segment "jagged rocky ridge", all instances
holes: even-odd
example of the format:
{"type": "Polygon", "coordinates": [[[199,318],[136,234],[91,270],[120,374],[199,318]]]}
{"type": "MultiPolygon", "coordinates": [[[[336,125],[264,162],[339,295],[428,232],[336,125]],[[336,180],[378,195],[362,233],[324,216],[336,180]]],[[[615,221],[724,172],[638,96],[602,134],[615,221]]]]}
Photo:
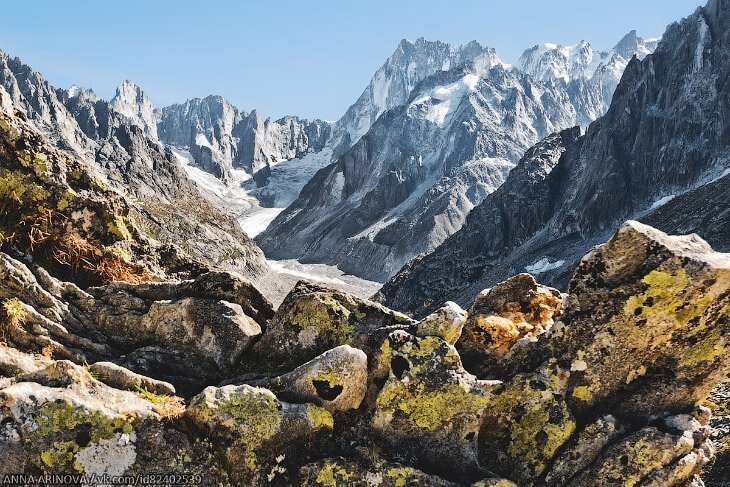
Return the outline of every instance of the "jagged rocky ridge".
{"type": "MultiPolygon", "coordinates": [[[[432,251],[449,236],[460,229],[469,211],[502,184],[508,172],[530,146],[551,133],[578,124],[585,125],[604,113],[629,54],[644,54],[653,47],[632,32],[609,53],[594,53],[587,43],[567,48],[553,46],[552,50],[538,47],[525,53],[518,68],[506,65],[492,49],[484,49],[465,63],[426,77],[414,86],[403,104],[382,113],[366,134],[333,164],[319,171],[305,187],[296,201],[280,214],[257,240],[267,254],[275,258],[293,258],[336,265],[345,272],[381,282],[392,276],[407,262],[420,253],[432,251]],[[562,63],[562,71],[548,69],[546,58],[562,63]],[[582,52],[583,56],[563,54],[565,50],[582,52]]],[[[363,96],[377,89],[373,83],[363,96]]]]}
{"type": "Polygon", "coordinates": [[[0,253],[0,294],[5,344],[0,345],[0,472],[111,474],[159,473],[196,475],[200,485],[591,485],[700,485],[699,475],[716,482],[708,408],[699,404],[729,371],[730,255],[716,253],[697,236],[671,237],[640,223],[627,222],[610,241],[587,254],[575,272],[567,296],[522,274],[480,295],[467,312],[451,302],[418,323],[381,305],[301,282],[275,314],[251,285],[228,274],[206,274],[189,281],[107,285],[84,290],[52,277],[41,267],[0,253]]]}
{"type": "Polygon", "coordinates": [[[271,166],[284,160],[302,157],[308,152],[320,152],[330,136],[331,128],[327,122],[317,120],[310,122],[290,115],[275,121],[264,119],[254,110],[250,113],[240,111],[221,96],[209,96],[202,99],[198,98],[157,110],[157,129],[161,142],[170,145],[188,148],[197,165],[219,178],[228,181],[233,180],[233,169],[240,169],[255,177],[258,185],[265,185],[270,174],[271,166]]]}
{"type": "Polygon", "coordinates": [[[471,212],[464,227],[430,254],[412,260],[382,288],[378,298],[387,305],[419,314],[427,313],[446,298],[468,304],[480,290],[526,269],[538,273],[547,284],[564,287],[576,262],[586,250],[607,237],[614,227],[626,218],[639,218],[671,233],[697,232],[720,250],[728,250],[730,227],[727,200],[730,181],[730,125],[730,59],[727,54],[729,45],[730,5],[727,1],[713,1],[683,21],[670,25],[655,52],[642,61],[633,60],[626,69],[606,115],[591,125],[584,136],[561,134],[563,155],[545,164],[537,145],[537,155],[531,150],[502,186],[471,212]]]}
{"type": "Polygon", "coordinates": [[[360,139],[384,112],[406,103],[413,89],[424,79],[440,71],[445,71],[463,65],[478,56],[498,57],[493,49],[483,47],[475,40],[461,47],[437,41],[430,41],[420,38],[413,42],[403,39],[396,50],[376,72],[368,85],[358,99],[333,126],[333,158],[336,159],[360,139]]]}
{"type": "Polygon", "coordinates": [[[200,194],[199,190],[188,178],[176,157],[156,140],[148,136],[151,129],[139,121],[149,119],[150,102],[142,91],[131,82],[124,82],[112,103],[102,100],[90,90],[73,87],[69,90],[55,89],[38,73],[18,59],[12,59],[0,51],[0,85],[14,107],[6,106],[7,115],[19,110],[56,147],[70,151],[86,162],[92,177],[127,197],[131,207],[126,217],[135,223],[149,239],[174,246],[206,266],[221,267],[240,272],[252,279],[273,298],[284,295],[283,286],[267,266],[262,251],[243,232],[233,218],[224,214],[200,194]]]}

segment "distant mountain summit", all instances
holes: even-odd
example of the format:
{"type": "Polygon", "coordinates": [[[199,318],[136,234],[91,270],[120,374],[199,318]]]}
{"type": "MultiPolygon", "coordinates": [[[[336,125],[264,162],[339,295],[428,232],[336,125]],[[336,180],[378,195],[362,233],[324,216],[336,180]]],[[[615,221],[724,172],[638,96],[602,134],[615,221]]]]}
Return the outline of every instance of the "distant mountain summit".
{"type": "Polygon", "coordinates": [[[330,124],[321,120],[309,121],[293,116],[287,116],[277,120],[263,119],[255,109],[249,113],[240,110],[220,96],[209,96],[205,98],[197,98],[157,110],[158,129],[161,142],[178,147],[186,147],[200,167],[223,180],[232,180],[233,169],[240,169],[255,177],[259,185],[265,185],[270,174],[271,166],[281,161],[301,157],[311,151],[318,152],[323,148],[330,135],[330,124]]]}
{"type": "Polygon", "coordinates": [[[354,144],[366,133],[381,114],[390,109],[406,103],[412,90],[421,81],[430,75],[462,65],[480,55],[487,53],[497,58],[496,52],[490,48],[485,48],[474,40],[463,46],[457,46],[437,41],[430,41],[420,38],[413,42],[403,39],[396,50],[376,72],[359,98],[334,125],[333,132],[335,149],[334,154],[335,158],[354,144]]]}
{"type": "Polygon", "coordinates": [[[146,135],[157,140],[157,124],[153,105],[146,93],[132,81],[126,80],[117,87],[116,94],[110,102],[111,107],[126,118],[130,122],[140,126],[144,130],[146,135]]]}
{"type": "MultiPolygon", "coordinates": [[[[277,258],[296,258],[335,265],[346,272],[373,280],[386,280],[417,254],[431,251],[462,226],[468,213],[502,184],[511,168],[521,159],[527,149],[550,134],[577,125],[586,126],[606,112],[621,73],[628,61],[613,51],[598,54],[585,42],[575,46],[542,45],[526,51],[517,67],[506,64],[493,49],[471,43],[461,48],[419,40],[415,44],[403,43],[377,73],[358,101],[333,128],[333,139],[337,145],[355,138],[374,114],[382,113],[362,137],[330,166],[318,172],[304,188],[297,200],[277,217],[257,239],[267,255],[277,258]],[[399,98],[404,90],[413,85],[406,99],[399,98]],[[382,112],[386,105],[402,103],[382,112]]],[[[628,36],[636,39],[637,57],[652,46],[628,35],[618,45],[629,46],[628,36]]]]}
{"type": "Polygon", "coordinates": [[[637,56],[641,60],[656,48],[659,39],[646,39],[639,38],[635,30],[629,33],[617,43],[614,48],[608,51],[595,51],[590,43],[584,40],[577,44],[566,46],[548,43],[535,46],[525,51],[515,66],[539,81],[556,81],[561,80],[567,83],[580,78],[590,79],[596,76],[613,75],[617,84],[626,66],[633,56],[637,56]]]}

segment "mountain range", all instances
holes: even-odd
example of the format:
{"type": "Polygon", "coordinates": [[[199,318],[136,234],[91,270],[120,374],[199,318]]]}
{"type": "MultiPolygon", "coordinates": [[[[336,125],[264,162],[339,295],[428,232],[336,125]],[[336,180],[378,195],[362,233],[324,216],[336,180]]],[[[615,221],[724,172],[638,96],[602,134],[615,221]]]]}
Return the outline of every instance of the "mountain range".
{"type": "Polygon", "coordinates": [[[412,260],[380,290],[380,301],[419,314],[441,303],[447,297],[466,303],[480,291],[518,272],[532,272],[544,282],[564,288],[575,265],[586,250],[606,238],[620,222],[630,218],[643,220],[672,233],[697,233],[721,250],[730,250],[730,211],[726,200],[730,189],[730,68],[727,57],[730,46],[730,6],[725,2],[714,2],[680,22],[670,25],[654,53],[642,60],[633,58],[626,69],[606,114],[588,127],[582,136],[575,128],[547,138],[529,150],[501,186],[470,213],[464,226],[430,254],[412,260]]]}
{"type": "MultiPolygon", "coordinates": [[[[347,273],[381,283],[393,278],[377,296],[408,310],[412,308],[398,296],[410,293],[409,286],[399,285],[418,263],[432,258],[466,232],[465,223],[505,195],[522,200],[537,179],[549,183],[563,174],[560,162],[595,129],[592,124],[607,112],[627,65],[644,60],[656,49],[660,39],[643,39],[633,30],[608,51],[597,51],[586,41],[568,46],[545,43],[526,50],[513,66],[503,61],[496,51],[474,41],[460,47],[423,39],[403,41],[375,74],[357,101],[335,123],[289,116],[277,120],[263,119],[255,110],[244,112],[217,95],[156,109],[145,92],[132,81],[124,81],[108,103],[84,88],[54,89],[34,70],[3,54],[3,84],[14,101],[24,106],[30,118],[58,144],[101,166],[103,176],[115,187],[139,199],[142,213],[159,232],[161,240],[178,241],[202,259],[230,264],[257,279],[267,280],[279,300],[284,285],[272,276],[263,258],[332,265],[347,273]],[[225,245],[210,252],[206,245],[181,236],[196,233],[196,219],[212,222],[201,234],[216,234],[225,245]],[[188,200],[202,215],[179,210],[171,201],[188,200]],[[174,225],[160,225],[159,216],[176,220],[174,225]],[[256,238],[256,243],[247,238],[238,225],[256,238]],[[213,184],[205,174],[221,182],[213,184]]],[[[572,263],[555,251],[506,266],[475,280],[469,277],[465,300],[479,287],[511,272],[525,270],[563,276],[550,283],[562,285],[572,263]]],[[[504,202],[502,212],[520,211],[518,203],[504,202]]],[[[511,228],[504,230],[510,239],[525,239],[511,228]]],[[[546,197],[552,206],[557,193],[551,186],[546,197]]],[[[656,201],[669,194],[669,188],[657,189],[656,201]]],[[[606,234],[592,235],[585,242],[599,242],[606,234]]],[[[469,225],[481,239],[485,229],[469,225]]],[[[438,302],[418,295],[413,302],[438,302]]],[[[455,287],[444,287],[442,295],[456,293],[455,287]]],[[[573,248],[576,257],[586,249],[584,245],[573,248]]],[[[495,217],[484,217],[494,225],[495,217]]]]}
{"type": "MultiPolygon", "coordinates": [[[[576,46],[541,45],[526,51],[516,66],[507,65],[493,50],[470,43],[461,51],[472,58],[456,66],[447,61],[426,63],[438,69],[417,83],[404,103],[381,113],[370,129],[332,164],[319,171],[303,189],[298,199],[279,215],[256,240],[268,256],[275,258],[295,258],[305,262],[322,262],[335,265],[346,272],[381,282],[389,278],[414,256],[431,251],[462,226],[467,214],[503,183],[507,175],[529,147],[550,134],[569,127],[586,124],[604,113],[624,68],[633,55],[643,57],[656,46],[656,40],[644,41],[631,31],[609,52],[595,52],[586,41],[576,46]]],[[[358,103],[347,112],[362,115],[360,125],[346,115],[350,133],[358,133],[357,128],[380,106],[369,104],[370,112],[358,104],[392,84],[401,87],[400,78],[382,78],[389,71],[408,73],[415,55],[405,57],[404,43],[375,76],[358,103]]],[[[415,50],[433,51],[428,59],[441,60],[440,45],[417,41],[415,50]]]]}

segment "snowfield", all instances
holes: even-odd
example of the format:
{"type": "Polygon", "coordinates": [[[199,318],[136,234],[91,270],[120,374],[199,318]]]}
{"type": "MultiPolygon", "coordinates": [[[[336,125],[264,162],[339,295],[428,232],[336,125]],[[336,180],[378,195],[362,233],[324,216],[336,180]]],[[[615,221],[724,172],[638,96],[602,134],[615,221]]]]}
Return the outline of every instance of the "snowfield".
{"type": "MultiPolygon", "coordinates": [[[[173,153],[184,167],[188,176],[198,187],[202,194],[217,206],[235,217],[248,236],[254,238],[266,229],[274,218],[296,199],[301,189],[316,171],[329,164],[332,152],[329,148],[317,153],[310,153],[301,158],[278,162],[271,166],[271,175],[268,186],[257,188],[250,175],[243,170],[233,169],[233,181],[225,183],[195,165],[195,160],[186,148],[170,147],[173,153]],[[274,207],[263,207],[259,198],[273,200],[274,207]]],[[[278,261],[267,259],[268,266],[277,273],[293,279],[291,285],[300,279],[345,291],[362,298],[369,298],[381,287],[380,283],[345,274],[335,267],[323,264],[303,264],[294,259],[278,261]]]]}

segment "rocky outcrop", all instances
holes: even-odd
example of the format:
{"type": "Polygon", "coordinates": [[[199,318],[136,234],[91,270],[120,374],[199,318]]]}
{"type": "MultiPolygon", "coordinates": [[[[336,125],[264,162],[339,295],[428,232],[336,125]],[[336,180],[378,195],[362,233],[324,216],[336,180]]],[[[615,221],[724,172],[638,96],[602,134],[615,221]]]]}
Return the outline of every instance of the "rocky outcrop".
{"type": "Polygon", "coordinates": [[[351,345],[369,352],[379,346],[377,336],[389,328],[409,326],[413,321],[406,316],[369,301],[356,298],[343,292],[335,291],[300,281],[285,299],[277,311],[264,337],[256,344],[255,349],[262,360],[289,366],[301,364],[330,349],[342,345],[351,345]]]}
{"type": "Polygon", "coordinates": [[[240,379],[275,391],[279,398],[294,402],[310,402],[324,407],[331,412],[357,409],[364,399],[367,387],[368,365],[367,355],[362,351],[347,345],[341,345],[322,354],[290,372],[271,378],[260,380],[240,379]]]}
{"type": "Polygon", "coordinates": [[[714,457],[711,410],[700,404],[729,372],[730,255],[717,253],[696,236],[673,237],[636,222],[627,222],[610,240],[583,257],[565,296],[523,274],[483,292],[467,312],[451,302],[418,323],[377,304],[300,282],[275,315],[251,287],[227,274],[204,275],[193,281],[108,285],[83,291],[6,257],[1,319],[9,346],[0,344],[0,436],[1,472],[131,474],[154,471],[192,475],[195,483],[221,485],[476,485],[481,486],[702,485],[699,475],[714,457]],[[172,370],[203,369],[209,381],[213,376],[207,364],[218,364],[226,385],[197,386],[187,401],[150,388],[172,370]],[[108,363],[83,364],[86,357],[133,348],[137,340],[153,344],[165,367],[146,369],[144,378],[119,366],[134,353],[153,355],[148,346],[108,363]],[[175,307],[181,302],[215,306],[225,303],[229,311],[212,315],[178,314],[175,307]],[[33,355],[33,335],[57,342],[59,347],[33,355]],[[263,334],[252,350],[244,333],[256,324],[263,334]],[[28,277],[23,286],[14,285],[11,276],[23,271],[28,277]],[[157,308],[158,329],[149,329],[147,317],[157,308]],[[462,362],[459,350],[470,353],[470,361],[462,362]]]}
{"type": "MultiPolygon", "coordinates": [[[[58,281],[41,268],[15,260],[6,254],[0,254],[0,274],[5,285],[0,294],[0,298],[18,303],[23,310],[23,326],[17,324],[5,330],[6,339],[17,347],[30,351],[44,352],[81,363],[110,360],[140,373],[170,382],[187,392],[222,379],[225,373],[232,374],[240,364],[243,354],[256,340],[273,314],[271,306],[251,284],[232,274],[203,274],[194,280],[171,283],[155,283],[133,284],[118,282],[84,291],[71,283],[58,281]]],[[[141,381],[133,377],[122,378],[108,366],[101,365],[92,368],[119,387],[120,381],[141,381]]],[[[159,389],[158,385],[147,382],[134,385],[159,389]]]]}
{"type": "Polygon", "coordinates": [[[144,91],[132,81],[126,80],[117,87],[115,96],[110,102],[110,107],[118,113],[125,117],[129,122],[138,126],[143,129],[145,135],[156,141],[158,135],[157,133],[156,118],[152,103],[144,91]]]}
{"type": "Polygon", "coordinates": [[[685,233],[697,232],[720,250],[728,250],[730,235],[727,206],[722,200],[730,182],[728,171],[728,83],[730,63],[724,54],[730,44],[728,30],[723,28],[730,20],[730,6],[725,2],[711,2],[680,23],[671,24],[654,53],[628,65],[605,116],[593,123],[579,140],[567,148],[547,177],[526,178],[515,169],[501,188],[485,198],[484,202],[471,212],[464,227],[428,256],[414,259],[383,288],[379,300],[392,307],[424,314],[448,298],[464,306],[481,290],[516,273],[533,268],[546,283],[563,289],[579,259],[590,247],[606,239],[617,225],[630,218],[647,221],[666,231],[685,233]],[[539,195],[538,202],[523,196],[539,195]]]}
{"type": "Polygon", "coordinates": [[[466,368],[479,376],[501,376],[509,372],[509,368],[515,363],[523,359],[524,349],[541,335],[551,328],[555,320],[562,314],[563,298],[557,290],[538,284],[530,274],[519,274],[479,294],[469,310],[468,316],[460,339],[457,343],[457,348],[466,368]]]}
{"type": "Polygon", "coordinates": [[[3,53],[0,57],[2,71],[4,124],[13,129],[0,134],[10,144],[26,144],[29,157],[59,158],[51,155],[59,148],[69,150],[81,166],[73,173],[93,181],[95,191],[115,192],[124,195],[126,208],[122,213],[126,226],[135,225],[138,231],[152,246],[165,247],[168,261],[178,260],[179,267],[221,267],[241,273],[253,280],[270,296],[283,296],[286,291],[267,266],[262,251],[242,232],[236,220],[222,212],[202,196],[186,175],[175,156],[145,134],[144,130],[90,91],[73,87],[69,90],[55,90],[36,72],[16,59],[12,60],[3,53]]]}

